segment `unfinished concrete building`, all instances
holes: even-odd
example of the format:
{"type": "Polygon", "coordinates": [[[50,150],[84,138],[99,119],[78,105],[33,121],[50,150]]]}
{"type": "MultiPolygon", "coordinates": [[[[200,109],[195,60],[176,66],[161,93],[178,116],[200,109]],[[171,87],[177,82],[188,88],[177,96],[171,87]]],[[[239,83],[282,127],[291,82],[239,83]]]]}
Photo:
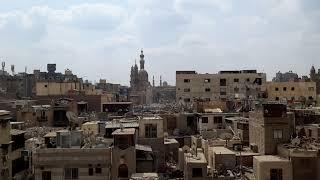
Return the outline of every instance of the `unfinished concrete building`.
{"type": "Polygon", "coordinates": [[[6,180],[27,178],[27,173],[28,165],[29,165],[27,160],[28,156],[23,153],[25,145],[25,139],[24,137],[25,131],[15,129],[11,129],[10,122],[11,116],[9,111],[0,110],[0,167],[0,179],[6,180]]]}
{"type": "Polygon", "coordinates": [[[239,98],[249,98],[254,99],[258,98],[262,96],[263,87],[266,81],[266,73],[259,73],[255,70],[243,70],[239,71],[221,71],[217,74],[199,74],[194,71],[176,71],[176,101],[183,104],[193,102],[198,100],[211,101],[223,100],[239,98]]]}
{"type": "Polygon", "coordinates": [[[287,113],[286,105],[280,104],[263,104],[256,107],[256,110],[250,113],[249,122],[249,133],[250,147],[255,151],[261,153],[261,155],[271,155],[277,153],[277,145],[280,144],[289,142],[291,137],[294,131],[294,119],[292,113],[287,113]]]}

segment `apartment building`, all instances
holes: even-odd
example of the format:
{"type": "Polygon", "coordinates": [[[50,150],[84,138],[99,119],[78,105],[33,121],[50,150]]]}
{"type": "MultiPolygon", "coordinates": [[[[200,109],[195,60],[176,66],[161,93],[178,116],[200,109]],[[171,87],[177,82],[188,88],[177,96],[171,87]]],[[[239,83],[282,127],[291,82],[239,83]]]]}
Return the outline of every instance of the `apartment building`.
{"type": "Polygon", "coordinates": [[[292,81],[288,82],[267,82],[266,85],[268,100],[277,101],[281,100],[293,102],[298,101],[303,101],[307,100],[312,102],[316,100],[317,97],[316,92],[316,82],[297,82],[292,81]]]}
{"type": "Polygon", "coordinates": [[[194,71],[176,71],[176,100],[181,103],[188,103],[196,101],[194,100],[209,101],[214,101],[221,100],[223,101],[236,98],[237,99],[247,98],[256,99],[262,96],[262,91],[266,81],[266,73],[259,73],[255,70],[241,70],[239,71],[221,71],[216,74],[199,74],[194,71]]]}

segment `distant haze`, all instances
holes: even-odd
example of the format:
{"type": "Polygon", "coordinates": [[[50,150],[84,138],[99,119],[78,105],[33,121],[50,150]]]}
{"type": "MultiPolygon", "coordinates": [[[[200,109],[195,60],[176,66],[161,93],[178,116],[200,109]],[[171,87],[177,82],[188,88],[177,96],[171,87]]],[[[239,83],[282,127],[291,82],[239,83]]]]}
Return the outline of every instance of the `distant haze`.
{"type": "Polygon", "coordinates": [[[200,73],[215,73],[220,70],[253,69],[267,73],[269,81],[278,70],[283,72],[292,70],[300,75],[309,74],[310,65],[315,65],[316,69],[320,68],[320,0],[257,0],[253,1],[245,0],[120,0],[100,1],[96,0],[57,1],[12,0],[0,2],[0,58],[6,61],[8,72],[11,64],[16,64],[16,71],[23,71],[26,65],[30,74],[34,68],[46,71],[46,63],[57,63],[57,71],[63,71],[68,68],[81,77],[94,81],[104,77],[109,82],[129,85],[130,68],[136,58],[139,62],[139,50],[143,47],[150,83],[154,74],[157,84],[160,76],[171,84],[175,84],[175,70],[195,70],[200,73]]]}

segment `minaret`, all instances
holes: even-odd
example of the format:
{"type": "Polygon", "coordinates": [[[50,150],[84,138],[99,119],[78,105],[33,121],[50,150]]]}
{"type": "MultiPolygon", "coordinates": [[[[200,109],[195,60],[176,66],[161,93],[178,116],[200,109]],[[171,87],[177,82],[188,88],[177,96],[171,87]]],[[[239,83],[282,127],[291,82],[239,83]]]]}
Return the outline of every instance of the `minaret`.
{"type": "Polygon", "coordinates": [[[312,66],[310,72],[310,78],[311,80],[315,80],[316,71],[314,67],[315,66],[312,66]]]}
{"type": "Polygon", "coordinates": [[[145,62],[144,57],[143,50],[141,50],[140,59],[140,69],[144,69],[144,66],[145,62]]]}
{"type": "Polygon", "coordinates": [[[160,88],[162,85],[162,76],[160,76],[160,88]]]}
{"type": "Polygon", "coordinates": [[[153,87],[155,87],[155,80],[153,75],[153,87]]]}

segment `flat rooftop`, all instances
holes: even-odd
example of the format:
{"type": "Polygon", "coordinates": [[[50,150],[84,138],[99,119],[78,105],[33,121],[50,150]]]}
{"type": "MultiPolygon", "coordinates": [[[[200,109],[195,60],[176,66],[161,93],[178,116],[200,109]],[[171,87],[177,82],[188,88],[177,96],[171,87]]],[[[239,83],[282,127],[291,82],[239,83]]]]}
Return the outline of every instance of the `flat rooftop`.
{"type": "Polygon", "coordinates": [[[106,124],[105,128],[109,129],[113,129],[120,128],[121,126],[121,125],[125,128],[137,128],[139,127],[139,123],[137,121],[127,122],[112,121],[110,122],[106,122],[106,124]]]}
{"type": "Polygon", "coordinates": [[[197,153],[192,154],[190,153],[186,153],[185,156],[185,161],[188,163],[192,163],[207,164],[207,161],[203,153],[202,152],[198,152],[201,151],[201,150],[200,148],[197,153]]]}
{"type": "Polygon", "coordinates": [[[45,136],[44,134],[44,138],[50,137],[48,138],[52,137],[56,137],[57,136],[56,132],[51,132],[47,133],[45,136]]]}
{"type": "Polygon", "coordinates": [[[213,153],[217,154],[230,155],[235,155],[235,152],[232,151],[224,147],[209,147],[212,149],[213,153]]]}
{"type": "Polygon", "coordinates": [[[26,133],[26,131],[24,131],[16,129],[11,129],[10,132],[11,135],[18,135],[26,133]]]}
{"type": "Polygon", "coordinates": [[[126,128],[122,129],[118,129],[113,132],[112,135],[131,135],[135,134],[135,129],[133,128],[126,128]]]}
{"type": "Polygon", "coordinates": [[[253,158],[259,161],[259,162],[263,162],[261,161],[266,162],[289,162],[289,160],[284,158],[278,157],[280,156],[268,155],[264,155],[260,156],[254,156],[253,158]]]}
{"type": "Polygon", "coordinates": [[[132,173],[131,179],[158,179],[159,177],[157,173],[134,173],[133,175],[132,173]]]}

